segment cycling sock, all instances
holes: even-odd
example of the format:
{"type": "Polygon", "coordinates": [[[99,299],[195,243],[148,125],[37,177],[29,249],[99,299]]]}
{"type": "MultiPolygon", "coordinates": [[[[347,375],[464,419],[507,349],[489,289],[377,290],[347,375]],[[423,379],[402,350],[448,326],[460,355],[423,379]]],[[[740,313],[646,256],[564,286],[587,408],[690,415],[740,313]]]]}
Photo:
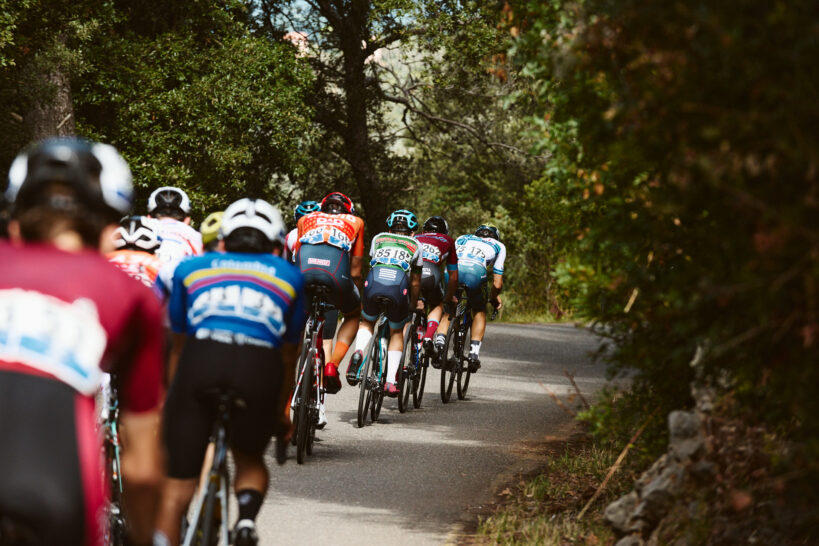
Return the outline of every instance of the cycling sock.
{"type": "Polygon", "coordinates": [[[388,359],[387,378],[387,382],[393,383],[397,383],[396,377],[402,353],[402,351],[388,351],[388,359]]]}
{"type": "Polygon", "coordinates": [[[365,329],[360,329],[357,334],[355,341],[355,350],[364,352],[373,334],[365,329]]]}
{"type": "Polygon", "coordinates": [[[438,321],[430,320],[429,319],[427,329],[425,334],[425,338],[432,338],[432,337],[435,333],[437,329],[439,324],[438,321]]]}
{"type": "Polygon", "coordinates": [[[476,355],[474,356],[479,356],[481,344],[481,341],[473,340],[471,340],[471,342],[470,353],[476,355]]]}
{"type": "Polygon", "coordinates": [[[338,364],[342,361],[346,354],[349,348],[348,344],[341,341],[337,341],[333,350],[332,356],[330,362],[338,364]]]}
{"type": "Polygon", "coordinates": [[[236,493],[238,505],[238,519],[241,520],[246,519],[255,520],[263,502],[264,497],[262,493],[253,489],[244,489],[236,493]]]}

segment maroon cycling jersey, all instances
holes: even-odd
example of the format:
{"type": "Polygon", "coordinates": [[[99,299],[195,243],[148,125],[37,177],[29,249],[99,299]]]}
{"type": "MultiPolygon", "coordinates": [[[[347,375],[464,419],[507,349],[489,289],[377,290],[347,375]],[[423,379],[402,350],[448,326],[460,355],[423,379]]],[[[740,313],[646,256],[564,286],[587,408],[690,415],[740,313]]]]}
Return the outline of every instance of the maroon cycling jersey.
{"type": "Polygon", "coordinates": [[[439,265],[446,263],[449,266],[457,266],[457,255],[455,251],[455,244],[453,238],[448,235],[432,232],[416,235],[415,238],[421,243],[423,251],[423,260],[439,265]]]}
{"type": "Polygon", "coordinates": [[[76,253],[65,252],[46,244],[15,246],[0,241],[0,369],[53,378],[67,384],[87,398],[92,398],[99,387],[102,371],[119,373],[121,402],[124,409],[134,412],[150,411],[160,403],[163,335],[161,309],[151,291],[109,263],[101,254],[89,250],[76,253]]]}

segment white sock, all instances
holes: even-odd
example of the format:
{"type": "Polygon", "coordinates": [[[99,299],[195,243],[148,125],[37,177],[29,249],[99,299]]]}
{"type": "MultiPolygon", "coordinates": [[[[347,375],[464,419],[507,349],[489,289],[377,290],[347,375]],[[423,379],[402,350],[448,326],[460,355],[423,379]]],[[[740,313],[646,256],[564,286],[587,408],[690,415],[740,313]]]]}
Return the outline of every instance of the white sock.
{"type": "Polygon", "coordinates": [[[479,356],[481,345],[481,341],[471,340],[470,354],[471,353],[475,355],[475,356],[479,356]]]}
{"type": "Polygon", "coordinates": [[[372,333],[365,329],[359,329],[355,341],[354,346],[355,350],[359,350],[363,353],[366,349],[367,345],[372,337],[372,333]]]}
{"type": "Polygon", "coordinates": [[[387,382],[392,383],[397,383],[396,377],[402,353],[402,351],[388,351],[387,382]]]}

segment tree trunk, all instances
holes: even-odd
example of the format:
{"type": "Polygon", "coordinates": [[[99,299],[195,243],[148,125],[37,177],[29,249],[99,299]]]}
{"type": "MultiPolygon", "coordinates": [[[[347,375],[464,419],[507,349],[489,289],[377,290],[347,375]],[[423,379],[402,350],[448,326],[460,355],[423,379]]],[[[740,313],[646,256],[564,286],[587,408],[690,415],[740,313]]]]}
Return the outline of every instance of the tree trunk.
{"type": "Polygon", "coordinates": [[[52,71],[40,75],[41,87],[41,93],[26,117],[27,124],[30,128],[32,139],[39,140],[51,136],[67,136],[74,135],[76,131],[70,82],[68,72],[56,66],[52,71]]]}

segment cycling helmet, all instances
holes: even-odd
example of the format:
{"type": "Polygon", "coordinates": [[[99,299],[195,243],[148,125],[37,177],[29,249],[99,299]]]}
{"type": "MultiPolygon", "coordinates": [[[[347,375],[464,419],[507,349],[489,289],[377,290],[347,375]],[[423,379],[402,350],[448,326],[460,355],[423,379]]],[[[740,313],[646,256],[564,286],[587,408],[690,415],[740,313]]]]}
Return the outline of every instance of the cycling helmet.
{"type": "Polygon", "coordinates": [[[202,243],[206,246],[215,240],[218,236],[224,213],[223,211],[217,211],[208,215],[201,224],[199,230],[202,236],[202,243]]]}
{"type": "Polygon", "coordinates": [[[432,232],[444,234],[448,234],[449,231],[448,224],[445,219],[441,216],[432,216],[426,220],[423,226],[424,232],[432,232]]]}
{"type": "Polygon", "coordinates": [[[294,218],[297,222],[301,217],[311,213],[316,212],[321,210],[321,206],[318,202],[310,200],[301,202],[294,210],[294,218]]]}
{"type": "Polygon", "coordinates": [[[330,212],[327,207],[331,204],[340,204],[348,214],[355,214],[355,209],[352,201],[345,194],[338,192],[333,192],[324,197],[321,203],[321,212],[330,212]]]}
{"type": "Polygon", "coordinates": [[[188,195],[182,190],[175,187],[166,186],[158,188],[151,193],[148,202],[148,214],[152,214],[157,210],[168,209],[175,210],[179,210],[188,216],[191,207],[188,195]]]}
{"type": "Polygon", "coordinates": [[[245,227],[253,228],[261,232],[272,242],[284,243],[284,232],[285,226],[280,213],[277,208],[265,201],[260,199],[243,198],[231,204],[224,212],[221,224],[221,233],[223,237],[228,237],[234,230],[245,227]]]}
{"type": "Polygon", "coordinates": [[[387,225],[390,230],[398,230],[403,226],[404,230],[409,231],[414,231],[418,226],[418,221],[416,216],[412,212],[402,209],[393,212],[387,220],[387,225]]]}
{"type": "Polygon", "coordinates": [[[500,241],[500,234],[499,230],[495,225],[491,224],[483,224],[477,228],[475,232],[476,236],[495,239],[495,240],[500,241]]]}
{"type": "Polygon", "coordinates": [[[114,244],[117,249],[142,250],[152,253],[161,245],[157,234],[155,220],[144,216],[132,216],[124,217],[120,222],[120,226],[114,234],[114,244]]]}
{"type": "Polygon", "coordinates": [[[78,204],[117,219],[130,210],[133,197],[132,177],[128,165],[113,146],[73,137],[60,137],[43,140],[15,158],[8,173],[8,185],[5,195],[7,201],[16,210],[25,209],[38,204],[43,204],[60,209],[75,209],[78,204]],[[66,185],[74,192],[76,199],[51,194],[43,195],[42,189],[51,183],[60,183],[66,185]]]}

